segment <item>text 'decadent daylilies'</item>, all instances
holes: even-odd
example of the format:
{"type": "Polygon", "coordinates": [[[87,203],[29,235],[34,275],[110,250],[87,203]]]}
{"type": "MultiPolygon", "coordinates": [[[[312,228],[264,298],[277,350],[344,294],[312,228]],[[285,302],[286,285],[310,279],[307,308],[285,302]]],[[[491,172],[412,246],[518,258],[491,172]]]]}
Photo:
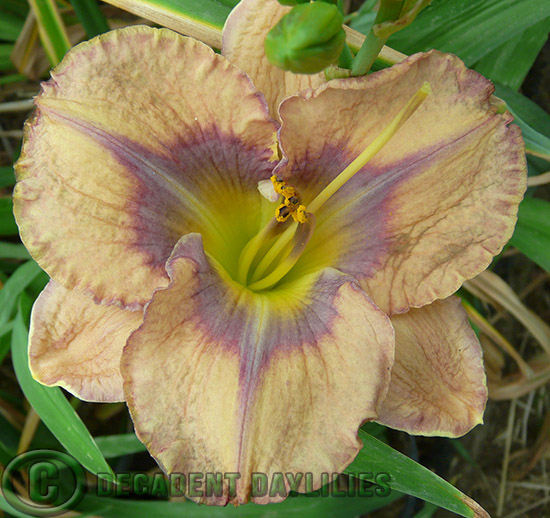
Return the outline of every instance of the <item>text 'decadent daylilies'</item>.
{"type": "MultiPolygon", "coordinates": [[[[166,30],[136,27],[110,32],[72,49],[36,98],[36,112],[27,125],[24,148],[18,165],[15,210],[22,238],[32,255],[52,278],[33,308],[29,354],[33,376],[46,385],[59,385],[88,401],[127,401],[138,436],[166,472],[239,473],[234,495],[224,483],[223,493],[201,499],[211,504],[244,503],[250,499],[251,473],[313,473],[315,490],[323,473],[340,472],[352,461],[360,446],[356,430],[367,419],[415,434],[459,436],[481,422],[487,395],[480,346],[454,293],[464,281],[483,271],[511,236],[526,180],[522,140],[508,113],[498,114],[491,103],[492,84],[453,56],[435,52],[414,55],[399,64],[366,77],[323,82],[322,76],[296,76],[271,67],[262,52],[266,31],[287,10],[274,1],[245,0],[232,12],[224,30],[224,58],[201,43],[166,30]],[[276,285],[255,292],[239,282],[239,262],[246,244],[273,218],[275,206],[258,193],[258,183],[276,173],[298,189],[306,205],[368,146],[426,81],[433,91],[380,151],[315,213],[315,228],[295,265],[276,285]]],[[[266,495],[251,499],[261,504],[283,498],[266,495]]],[[[256,263],[270,247],[260,248],[256,263]]]]}

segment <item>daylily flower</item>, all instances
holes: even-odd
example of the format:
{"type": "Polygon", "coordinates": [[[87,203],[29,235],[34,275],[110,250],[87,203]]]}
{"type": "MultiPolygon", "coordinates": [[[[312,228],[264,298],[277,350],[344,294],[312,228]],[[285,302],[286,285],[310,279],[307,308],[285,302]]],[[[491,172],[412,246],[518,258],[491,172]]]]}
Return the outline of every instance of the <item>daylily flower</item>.
{"type": "Polygon", "coordinates": [[[166,473],[240,473],[234,495],[225,479],[222,494],[198,499],[213,504],[275,501],[283,496],[251,496],[251,473],[312,473],[316,489],[322,472],[340,472],[353,460],[361,445],[356,432],[363,421],[372,420],[414,434],[459,437],[481,421],[487,395],[480,346],[454,293],[465,280],[483,271],[511,236],[527,178],[521,135],[508,113],[498,114],[491,102],[492,84],[451,55],[434,52],[413,55],[401,63],[366,77],[325,82],[321,75],[299,76],[272,67],[263,54],[264,35],[286,10],[274,1],[243,0],[227,20],[222,57],[201,43],[164,29],[133,27],[107,33],[72,49],[36,97],[36,112],[27,125],[14,199],[16,216],[25,246],[52,279],[36,302],[32,314],[29,356],[33,376],[46,385],[59,385],[87,401],[127,401],[138,436],[166,473]],[[311,214],[307,223],[272,223],[276,206],[261,196],[256,186],[276,174],[300,192],[301,202],[310,210],[320,192],[367,148],[426,82],[431,85],[431,93],[373,158],[311,214]],[[274,242],[266,237],[271,231],[296,232],[289,243],[296,264],[272,283],[261,281],[287,261],[285,252],[263,268],[274,242]],[[242,267],[247,252],[252,262],[242,267]]]}

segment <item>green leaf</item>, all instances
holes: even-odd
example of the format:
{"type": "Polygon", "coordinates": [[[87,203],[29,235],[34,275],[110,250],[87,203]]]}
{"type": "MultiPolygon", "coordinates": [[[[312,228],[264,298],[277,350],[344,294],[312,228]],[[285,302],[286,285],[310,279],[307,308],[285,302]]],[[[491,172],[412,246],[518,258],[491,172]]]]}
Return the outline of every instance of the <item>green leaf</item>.
{"type": "Polygon", "coordinates": [[[391,489],[419,498],[465,517],[489,517],[480,506],[453,486],[429,470],[384,443],[359,429],[359,437],[363,442],[363,446],[356,458],[344,472],[353,476],[362,473],[376,474],[385,473],[389,474],[388,484],[391,489]]]}
{"type": "Polygon", "coordinates": [[[201,0],[200,2],[196,0],[155,0],[148,2],[161,9],[174,14],[188,18],[202,21],[222,28],[226,19],[233,7],[237,5],[239,0],[231,1],[201,0]]]}
{"type": "Polygon", "coordinates": [[[35,262],[31,260],[20,266],[10,277],[6,282],[0,292],[0,328],[8,323],[13,312],[20,294],[36,277],[42,274],[42,270],[35,262]]]}
{"type": "Polygon", "coordinates": [[[28,0],[36,17],[41,42],[51,64],[54,66],[58,64],[72,45],[70,41],[56,4],[54,0],[28,0]]]}
{"type": "Polygon", "coordinates": [[[543,110],[526,97],[503,85],[495,84],[495,95],[506,102],[508,108],[514,117],[514,122],[520,126],[526,147],[526,150],[534,155],[550,161],[550,115],[543,110]]]}
{"type": "Polygon", "coordinates": [[[546,160],[550,160],[550,139],[547,137],[536,131],[527,124],[525,122],[519,115],[512,110],[510,111],[514,117],[514,123],[518,125],[521,129],[523,138],[525,143],[526,152],[546,160]]]}
{"type": "Polygon", "coordinates": [[[521,203],[519,207],[518,221],[510,243],[517,248],[544,269],[550,272],[550,202],[536,198],[526,197],[521,203]]]}
{"type": "Polygon", "coordinates": [[[30,259],[30,255],[22,244],[2,242],[0,242],[0,258],[7,259],[19,259],[26,260],[30,259]]]}
{"type": "Polygon", "coordinates": [[[515,90],[519,89],[542,47],[548,38],[548,33],[550,29],[550,18],[546,18],[538,23],[528,28],[521,34],[512,38],[487,54],[473,66],[476,71],[496,82],[501,83],[515,90]]]}
{"type": "Polygon", "coordinates": [[[18,234],[18,229],[13,213],[13,203],[11,197],[0,198],[0,235],[14,235],[18,234]]]}
{"type": "Polygon", "coordinates": [[[368,434],[384,442],[387,442],[386,436],[387,434],[387,428],[384,426],[379,424],[372,421],[369,421],[362,425],[361,429],[368,434]]]}
{"type": "Polygon", "coordinates": [[[504,85],[495,83],[495,95],[504,100],[512,111],[522,118],[523,121],[537,132],[545,136],[550,138],[550,115],[535,103],[525,96],[504,85]]]}
{"type": "Polygon", "coordinates": [[[59,388],[43,386],[32,378],[28,365],[28,356],[27,352],[28,334],[21,309],[18,310],[12,334],[12,358],[16,375],[24,395],[40,417],[43,422],[68,452],[83,466],[94,474],[112,473],[111,469],[107,463],[86,427],[59,388]]]}
{"type": "Polygon", "coordinates": [[[376,15],[376,11],[375,7],[376,3],[376,0],[367,0],[362,4],[360,8],[357,12],[352,14],[349,24],[350,27],[366,35],[370,30],[374,22],[376,15]]]}
{"type": "Polygon", "coordinates": [[[221,48],[221,31],[226,19],[234,6],[238,4],[238,0],[146,0],[126,0],[122,2],[118,0],[106,0],[106,2],[122,8],[128,11],[184,34],[189,34],[213,47],[221,48]]]}
{"type": "Polygon", "coordinates": [[[134,433],[130,433],[128,434],[124,434],[105,436],[101,436],[95,437],[96,443],[105,458],[112,458],[130,454],[139,453],[147,450],[145,446],[142,442],[141,443],[134,433]]]}
{"type": "Polygon", "coordinates": [[[86,31],[88,38],[91,38],[95,36],[109,31],[109,26],[107,21],[100,9],[96,0],[71,0],[71,3],[80,22],[86,31]]]}
{"type": "Polygon", "coordinates": [[[102,518],[118,518],[122,516],[132,516],[132,518],[182,518],[224,517],[253,518],[267,517],[274,518],[332,518],[336,516],[343,518],[354,518],[385,506],[403,495],[393,494],[387,497],[325,497],[291,496],[281,503],[262,505],[248,504],[237,507],[218,507],[200,506],[190,501],[184,503],[160,501],[155,502],[139,500],[118,499],[86,495],[81,504],[77,506],[76,510],[101,515],[102,518]]]}
{"type": "Polygon", "coordinates": [[[433,0],[432,4],[421,12],[413,24],[392,36],[388,41],[389,46],[407,54],[436,48],[441,51],[454,53],[464,60],[467,65],[471,66],[489,53],[513,38],[518,37],[530,27],[550,16],[550,2],[546,0],[467,0],[459,1],[433,0]]]}

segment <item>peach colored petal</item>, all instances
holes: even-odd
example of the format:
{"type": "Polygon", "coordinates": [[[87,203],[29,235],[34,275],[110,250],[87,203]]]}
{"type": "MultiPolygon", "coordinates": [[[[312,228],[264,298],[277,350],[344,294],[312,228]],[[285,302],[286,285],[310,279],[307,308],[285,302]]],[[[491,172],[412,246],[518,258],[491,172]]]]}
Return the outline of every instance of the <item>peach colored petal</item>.
{"type": "Polygon", "coordinates": [[[480,345],[469,323],[459,298],[454,296],[417,309],[411,309],[408,313],[391,317],[396,335],[396,349],[391,384],[377,421],[385,425],[417,435],[432,435],[452,437],[461,436],[483,421],[482,417],[487,399],[487,389],[480,345]]]}
{"type": "Polygon", "coordinates": [[[296,275],[330,264],[356,277],[377,305],[390,314],[400,313],[449,296],[466,280],[483,271],[512,235],[518,207],[526,187],[526,167],[523,143],[519,128],[510,124],[510,114],[496,114],[490,100],[493,84],[475,72],[467,69],[457,57],[434,52],[415,55],[396,65],[363,78],[332,81],[316,89],[285,100],[280,108],[282,123],[280,134],[282,149],[289,161],[276,171],[299,189],[305,205],[368,146],[426,80],[431,84],[432,93],[378,154],[318,211],[316,232],[295,271],[296,275]]]}
{"type": "Polygon", "coordinates": [[[268,102],[270,113],[277,117],[279,104],[284,98],[306,88],[315,88],[325,82],[324,73],[312,74],[296,74],[282,70],[270,63],[265,55],[264,46],[265,37],[269,31],[290,8],[282,6],[275,0],[242,0],[230,14],[226,21],[223,31],[222,44],[222,53],[234,64],[249,75],[258,89],[264,94],[268,102]]]}
{"type": "Polygon", "coordinates": [[[67,290],[52,279],[39,296],[33,306],[29,339],[29,362],[32,375],[38,381],[47,386],[57,385],[64,388],[81,399],[88,401],[107,402],[124,401],[121,376],[119,367],[122,351],[128,337],[143,321],[143,311],[133,312],[117,308],[97,305],[90,299],[74,290],[67,290]]]}
{"type": "Polygon", "coordinates": [[[136,26],[106,33],[72,49],[45,84],[35,102],[38,111],[28,124],[22,157],[15,166],[18,180],[14,198],[15,211],[23,242],[43,269],[67,288],[77,287],[98,302],[136,309],[148,301],[154,289],[168,283],[164,265],[179,237],[191,231],[202,232],[208,249],[229,249],[257,229],[258,221],[251,217],[261,210],[256,182],[270,175],[277,125],[268,115],[265,101],[245,75],[203,44],[164,29],[136,26]]]}
{"type": "MultiPolygon", "coordinates": [[[[286,495],[251,495],[251,473],[265,473],[270,481],[275,473],[312,473],[312,488],[319,488],[321,472],[341,472],[353,459],[361,445],[357,438],[357,429],[363,420],[376,418],[378,405],[386,393],[393,356],[393,330],[386,315],[379,311],[351,278],[329,268],[280,291],[262,295],[245,290],[211,267],[203,251],[199,235],[183,236],[167,266],[172,280],[168,288],[157,291],[146,310],[144,324],[129,340],[121,362],[125,394],[138,436],[167,473],[240,473],[235,495],[229,494],[229,484],[226,479],[222,494],[195,498],[210,504],[245,503],[250,499],[258,503],[282,500],[286,495]]],[[[305,491],[305,478],[297,489],[305,491]]]]}

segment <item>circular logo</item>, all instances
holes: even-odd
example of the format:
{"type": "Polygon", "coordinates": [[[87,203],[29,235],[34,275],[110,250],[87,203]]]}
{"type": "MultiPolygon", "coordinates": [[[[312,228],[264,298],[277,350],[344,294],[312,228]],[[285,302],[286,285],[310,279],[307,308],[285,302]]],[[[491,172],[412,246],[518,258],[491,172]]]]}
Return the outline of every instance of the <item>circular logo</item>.
{"type": "Polygon", "coordinates": [[[3,472],[1,483],[2,494],[6,500],[13,508],[30,516],[56,516],[77,505],[84,498],[85,488],[85,472],[81,465],[72,457],[62,452],[42,449],[25,452],[12,459],[3,472]]]}

